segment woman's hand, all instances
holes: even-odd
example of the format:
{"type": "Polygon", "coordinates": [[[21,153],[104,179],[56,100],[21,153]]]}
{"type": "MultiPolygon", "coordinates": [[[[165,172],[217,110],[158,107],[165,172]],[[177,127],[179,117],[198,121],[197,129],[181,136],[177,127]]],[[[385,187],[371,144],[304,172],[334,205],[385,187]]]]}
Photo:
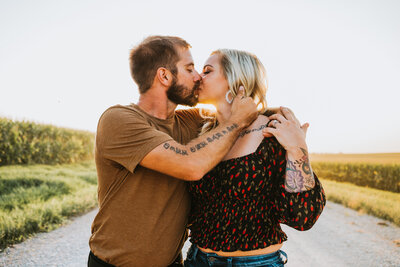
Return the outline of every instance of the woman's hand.
{"type": "Polygon", "coordinates": [[[276,114],[269,116],[270,121],[268,122],[267,127],[263,131],[263,136],[271,135],[275,136],[279,143],[284,147],[287,152],[286,158],[287,157],[285,181],[285,190],[289,192],[300,192],[312,189],[315,185],[315,181],[308,155],[308,151],[305,139],[306,139],[306,134],[309,124],[307,123],[301,125],[295,116],[289,109],[280,107],[282,114],[276,114]]]}
{"type": "Polygon", "coordinates": [[[306,140],[305,142],[307,130],[310,124],[306,123],[300,126],[300,123],[291,110],[282,106],[280,109],[281,113],[277,113],[269,116],[270,121],[268,122],[267,127],[263,131],[263,135],[267,137],[274,136],[285,149],[289,152],[298,152],[300,147],[306,149],[306,140]]]}

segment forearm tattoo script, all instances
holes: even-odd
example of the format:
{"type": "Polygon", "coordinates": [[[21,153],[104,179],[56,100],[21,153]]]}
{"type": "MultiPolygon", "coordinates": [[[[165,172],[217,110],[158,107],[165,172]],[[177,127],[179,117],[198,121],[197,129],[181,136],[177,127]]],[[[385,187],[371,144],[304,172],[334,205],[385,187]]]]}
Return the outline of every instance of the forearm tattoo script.
{"type": "Polygon", "coordinates": [[[239,134],[238,138],[240,138],[246,135],[256,131],[260,131],[268,126],[267,125],[266,123],[265,125],[261,125],[259,128],[249,129],[244,131],[239,134]]]}
{"type": "Polygon", "coordinates": [[[308,153],[304,148],[300,148],[304,155],[299,159],[292,161],[288,159],[286,166],[286,174],[285,187],[286,191],[291,192],[300,192],[312,189],[315,185],[315,181],[314,177],[309,160],[308,153]]]}
{"type": "Polygon", "coordinates": [[[179,154],[184,156],[188,156],[189,152],[194,153],[205,147],[210,144],[218,140],[231,132],[235,129],[238,128],[238,124],[234,124],[230,126],[225,127],[227,128],[210,136],[201,141],[200,141],[194,145],[190,146],[189,149],[185,149],[177,147],[172,145],[168,142],[164,143],[163,146],[166,150],[170,150],[176,152],[174,153],[179,154]]]}

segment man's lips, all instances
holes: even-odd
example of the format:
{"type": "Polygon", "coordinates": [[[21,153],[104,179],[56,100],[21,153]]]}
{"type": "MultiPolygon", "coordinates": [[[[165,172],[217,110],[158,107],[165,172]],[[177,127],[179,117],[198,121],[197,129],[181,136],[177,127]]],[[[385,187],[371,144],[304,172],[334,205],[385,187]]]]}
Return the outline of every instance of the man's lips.
{"type": "Polygon", "coordinates": [[[201,91],[201,87],[199,87],[195,89],[194,91],[194,95],[197,99],[199,96],[199,92],[201,91]]]}

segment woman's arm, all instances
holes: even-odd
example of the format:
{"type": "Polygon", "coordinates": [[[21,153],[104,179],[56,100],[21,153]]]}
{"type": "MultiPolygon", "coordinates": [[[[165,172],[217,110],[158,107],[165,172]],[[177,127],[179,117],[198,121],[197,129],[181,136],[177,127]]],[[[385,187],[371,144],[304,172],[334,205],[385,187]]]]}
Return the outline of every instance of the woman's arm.
{"type": "Polygon", "coordinates": [[[316,222],[322,212],[326,202],[325,194],[321,184],[317,177],[314,173],[313,176],[315,186],[306,191],[292,192],[287,190],[287,182],[284,177],[286,176],[287,170],[284,166],[287,166],[287,157],[285,157],[285,150],[281,144],[276,140],[270,142],[266,152],[265,162],[271,167],[271,171],[268,172],[273,182],[272,194],[273,196],[271,200],[272,210],[280,223],[285,224],[298,230],[302,231],[310,229],[316,222]]]}
{"type": "Polygon", "coordinates": [[[309,125],[307,123],[301,126],[299,122],[292,112],[289,109],[281,107],[282,114],[274,114],[269,117],[268,127],[262,131],[264,135],[274,135],[279,142],[285,149],[287,152],[286,157],[287,161],[286,165],[285,186],[285,190],[288,192],[303,192],[312,189],[315,185],[315,179],[311,167],[305,138],[307,129],[309,125]]]}
{"type": "Polygon", "coordinates": [[[312,189],[315,185],[315,181],[313,173],[311,167],[307,149],[299,146],[298,152],[293,151],[291,152],[287,152],[286,176],[285,181],[285,187],[286,191],[291,192],[299,192],[306,191],[312,189]]]}

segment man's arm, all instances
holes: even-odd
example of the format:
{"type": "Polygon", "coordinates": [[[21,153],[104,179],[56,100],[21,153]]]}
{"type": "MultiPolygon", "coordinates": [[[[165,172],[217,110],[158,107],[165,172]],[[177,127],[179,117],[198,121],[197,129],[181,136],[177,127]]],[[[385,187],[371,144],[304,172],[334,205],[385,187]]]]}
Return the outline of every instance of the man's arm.
{"type": "Polygon", "coordinates": [[[252,122],[256,118],[258,113],[254,101],[248,97],[243,97],[245,92],[241,91],[235,99],[232,105],[232,114],[230,118],[227,122],[221,124],[214,129],[184,145],[178,143],[172,140],[163,143],[155,148],[144,157],[140,163],[141,166],[161,172],[180,179],[192,181],[201,179],[204,175],[220,162],[224,156],[229,150],[234,143],[240,132],[252,122]]]}

